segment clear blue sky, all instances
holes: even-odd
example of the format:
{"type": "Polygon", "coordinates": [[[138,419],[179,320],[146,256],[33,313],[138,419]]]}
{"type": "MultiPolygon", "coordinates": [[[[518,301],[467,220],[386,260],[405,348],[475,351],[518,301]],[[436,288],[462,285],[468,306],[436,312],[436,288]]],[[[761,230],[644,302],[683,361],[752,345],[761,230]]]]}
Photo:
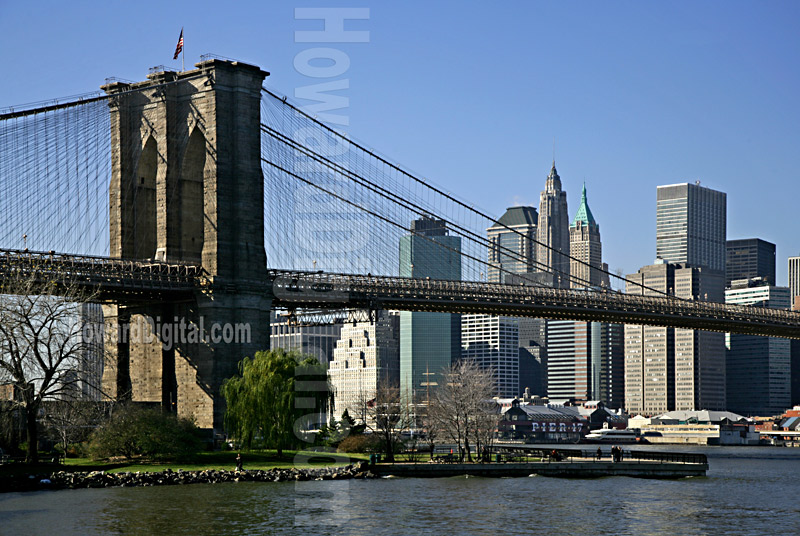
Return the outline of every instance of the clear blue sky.
{"type": "Polygon", "coordinates": [[[346,53],[351,67],[337,79],[349,79],[349,89],[339,92],[348,97],[349,133],[400,163],[499,216],[507,206],[519,203],[536,204],[550,166],[555,138],[557,166],[574,215],[585,178],[592,211],[601,226],[606,263],[629,274],[655,257],[655,198],[657,185],[700,180],[703,185],[728,193],[728,238],[761,237],[778,245],[778,282],[786,285],[786,257],[800,253],[797,218],[800,195],[800,2],[508,2],[504,3],[430,2],[239,2],[224,8],[222,2],[0,2],[0,50],[5,64],[0,82],[0,107],[93,91],[110,75],[139,81],[153,65],[181,66],[171,58],[181,26],[185,27],[187,66],[209,52],[254,63],[273,73],[268,84],[291,97],[296,88],[321,81],[295,71],[294,56],[313,46],[328,46],[346,53]],[[320,22],[296,20],[294,7],[370,7],[369,20],[348,22],[347,29],[370,31],[369,43],[316,45],[295,42],[294,31],[320,29],[320,22]]]}

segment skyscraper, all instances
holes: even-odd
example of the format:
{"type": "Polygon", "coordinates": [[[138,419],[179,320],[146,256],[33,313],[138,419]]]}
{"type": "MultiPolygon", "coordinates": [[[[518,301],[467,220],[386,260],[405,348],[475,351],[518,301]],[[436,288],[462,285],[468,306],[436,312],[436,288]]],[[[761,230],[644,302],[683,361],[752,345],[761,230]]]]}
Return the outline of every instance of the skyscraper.
{"type": "Polygon", "coordinates": [[[669,263],[678,263],[707,268],[724,272],[726,260],[726,194],[695,184],[684,183],[657,187],[657,210],[656,253],[657,257],[669,263]]]}
{"type": "Polygon", "coordinates": [[[571,287],[579,288],[603,286],[608,287],[609,281],[606,272],[607,270],[602,261],[602,249],[599,226],[595,220],[588,205],[585,184],[584,184],[579,208],[569,228],[570,245],[569,252],[571,256],[570,263],[571,287]]]}
{"type": "MultiPolygon", "coordinates": [[[[778,415],[791,405],[791,382],[790,375],[791,355],[790,340],[781,338],[736,334],[726,334],[726,363],[727,409],[739,414],[765,416],[778,415]]],[[[770,285],[761,280],[739,280],[734,283],[733,287],[725,291],[726,303],[783,309],[789,309],[789,288],[770,285]]]]}
{"type": "MultiPolygon", "coordinates": [[[[726,193],[699,186],[699,181],[694,184],[684,183],[657,187],[657,210],[656,249],[659,262],[679,265],[674,268],[674,280],[662,285],[665,292],[679,297],[707,301],[724,302],[726,255],[726,193]]],[[[674,409],[681,410],[705,409],[722,411],[725,407],[725,357],[724,334],[676,328],[672,334],[674,366],[670,373],[674,375],[674,393],[668,393],[668,397],[674,394],[674,409]]],[[[626,327],[626,358],[636,359],[634,353],[628,354],[629,334],[633,335],[636,329],[626,327]]],[[[654,342],[646,336],[639,341],[646,345],[654,342]]],[[[649,332],[649,328],[643,328],[642,334],[649,332]]],[[[633,289],[628,288],[638,294],[641,290],[633,289]]],[[[643,366],[647,369],[647,360],[643,366]]]]}
{"type": "MultiPolygon", "coordinates": [[[[621,377],[623,364],[622,329],[620,325],[598,322],[583,322],[547,320],[547,396],[553,399],[569,398],[581,401],[599,400],[619,408],[623,402],[621,377]]],[[[608,285],[608,279],[603,272],[602,250],[599,226],[589,208],[584,184],[580,205],[569,228],[571,264],[570,272],[572,288],[588,288],[608,285]]]]}
{"type": "Polygon", "coordinates": [[[508,208],[498,222],[487,229],[487,233],[490,244],[489,249],[489,258],[488,281],[498,283],[506,282],[508,272],[521,275],[532,274],[536,272],[536,243],[538,216],[536,209],[530,206],[517,206],[508,208]]]}
{"type": "Polygon", "coordinates": [[[776,245],[772,243],[756,238],[750,239],[728,240],[726,244],[726,288],[731,288],[731,281],[761,278],[770,285],[775,285],[776,263],[776,245]]]}
{"type": "Polygon", "coordinates": [[[313,355],[323,364],[327,365],[333,357],[333,351],[340,334],[342,323],[337,323],[318,325],[298,325],[290,324],[288,318],[273,311],[270,315],[270,348],[281,348],[287,351],[296,351],[304,355],[313,355]]]}
{"type": "MultiPolygon", "coordinates": [[[[552,277],[537,270],[536,258],[537,250],[536,245],[538,214],[535,208],[530,206],[509,207],[498,221],[486,230],[489,241],[489,260],[488,281],[496,283],[525,284],[552,284],[552,277]]],[[[503,332],[504,345],[509,344],[509,332],[517,330],[518,357],[514,357],[504,349],[501,353],[509,367],[515,358],[518,364],[518,385],[511,396],[517,396],[527,387],[535,393],[544,395],[546,387],[544,380],[546,357],[546,320],[538,318],[518,318],[500,317],[496,319],[488,315],[473,315],[470,321],[473,327],[486,337],[485,346],[487,359],[493,359],[491,345],[500,346],[501,332],[503,332]]],[[[467,340],[462,342],[466,351],[469,344],[472,348],[465,356],[483,359],[478,344],[471,334],[466,334],[467,340]]],[[[506,390],[512,388],[508,378],[497,377],[495,382],[506,390]]]]}
{"type": "MultiPolygon", "coordinates": [[[[630,412],[651,415],[674,410],[693,410],[698,409],[725,410],[725,357],[724,334],[687,329],[626,324],[624,329],[625,345],[625,407],[630,412]]],[[[636,274],[627,275],[627,294],[658,295],[664,293],[692,300],[721,302],[724,289],[724,272],[679,264],[670,264],[660,260],[655,264],[641,268],[636,274]]]]}
{"type": "Polygon", "coordinates": [[[600,400],[610,407],[619,408],[624,403],[622,325],[603,322],[579,322],[560,320],[549,320],[547,324],[548,333],[547,396],[551,399],[572,399],[583,402],[591,400],[600,400]]]}
{"type": "MultiPolygon", "coordinates": [[[[654,326],[625,324],[624,328],[625,398],[625,409],[631,414],[640,414],[653,415],[673,410],[675,402],[674,328],[654,326]]],[[[627,276],[626,293],[657,296],[661,293],[673,292],[674,286],[674,274],[675,266],[663,262],[644,267],[635,274],[627,276]]]]}
{"type": "Polygon", "coordinates": [[[541,192],[537,235],[539,244],[537,248],[536,260],[539,264],[539,270],[553,273],[553,283],[556,288],[570,288],[569,232],[569,222],[566,192],[562,191],[561,181],[553,161],[552,169],[547,177],[545,190],[541,192]]]}
{"type": "MultiPolygon", "coordinates": [[[[460,315],[444,313],[414,312],[400,312],[400,385],[402,398],[409,403],[418,403],[424,400],[424,396],[431,383],[439,383],[442,371],[460,358],[461,350],[461,340],[460,315]]],[[[410,234],[400,238],[400,277],[406,277],[457,280],[461,279],[460,237],[450,236],[444,222],[428,217],[412,221],[410,234]]]]}
{"type": "Polygon", "coordinates": [[[81,340],[78,360],[72,383],[68,389],[67,398],[97,401],[102,400],[102,391],[101,387],[104,367],[104,350],[103,346],[104,320],[102,306],[96,303],[82,303],[77,306],[78,324],[81,328],[78,336],[81,340]]]}
{"type": "Polygon", "coordinates": [[[788,257],[788,278],[792,308],[796,310],[800,309],[796,305],[796,297],[800,296],[800,256],[796,257],[788,257]]]}
{"type": "Polygon", "coordinates": [[[334,393],[334,413],[338,418],[346,409],[351,417],[363,422],[367,422],[366,403],[375,397],[379,383],[385,380],[390,385],[396,385],[399,381],[399,318],[397,314],[391,314],[381,311],[377,319],[363,322],[349,321],[342,326],[340,338],[337,342],[328,369],[328,373],[334,393]]]}
{"type": "Polygon", "coordinates": [[[478,314],[464,314],[462,318],[462,358],[475,361],[480,368],[492,371],[494,387],[494,395],[503,398],[510,398],[519,396],[520,392],[519,377],[519,348],[518,323],[516,318],[478,314]]]}

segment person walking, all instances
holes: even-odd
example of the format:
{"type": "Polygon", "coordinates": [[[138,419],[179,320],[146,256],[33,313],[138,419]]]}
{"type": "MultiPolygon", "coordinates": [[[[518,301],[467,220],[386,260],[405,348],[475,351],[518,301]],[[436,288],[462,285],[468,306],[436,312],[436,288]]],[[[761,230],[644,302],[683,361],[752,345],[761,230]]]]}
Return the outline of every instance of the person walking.
{"type": "Polygon", "coordinates": [[[236,462],[236,472],[239,472],[243,471],[243,463],[242,458],[240,453],[237,453],[236,462]]]}

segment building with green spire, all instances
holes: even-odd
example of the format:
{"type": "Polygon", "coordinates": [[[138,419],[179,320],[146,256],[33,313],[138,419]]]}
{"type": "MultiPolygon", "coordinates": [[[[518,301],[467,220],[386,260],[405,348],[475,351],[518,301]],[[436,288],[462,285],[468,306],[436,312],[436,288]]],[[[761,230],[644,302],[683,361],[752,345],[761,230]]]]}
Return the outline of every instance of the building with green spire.
{"type": "Polygon", "coordinates": [[[606,266],[602,261],[602,250],[599,226],[596,221],[588,205],[586,191],[586,186],[584,182],[579,208],[569,228],[570,244],[570,273],[572,277],[571,288],[581,288],[602,286],[607,287],[609,283],[606,266]]]}
{"type": "MultiPolygon", "coordinates": [[[[578,322],[566,320],[549,320],[547,324],[547,395],[552,400],[571,400],[577,402],[600,400],[613,409],[621,407],[624,401],[622,325],[603,322],[578,322]]],[[[607,266],[602,263],[602,252],[599,227],[589,207],[584,183],[579,207],[569,227],[571,288],[608,287],[607,266]]]]}

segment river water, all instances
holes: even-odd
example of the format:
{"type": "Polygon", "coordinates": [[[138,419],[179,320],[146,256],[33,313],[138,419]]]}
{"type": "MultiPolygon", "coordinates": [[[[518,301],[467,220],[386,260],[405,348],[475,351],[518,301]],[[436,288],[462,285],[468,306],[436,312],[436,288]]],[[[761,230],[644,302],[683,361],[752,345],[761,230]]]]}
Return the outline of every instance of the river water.
{"type": "Polygon", "coordinates": [[[505,478],[386,479],[289,483],[238,483],[138,488],[85,489],[0,495],[0,534],[336,534],[375,535],[452,534],[462,535],[527,534],[720,535],[800,534],[800,449],[769,447],[670,447],[653,447],[656,451],[703,452],[709,455],[710,470],[707,477],[665,481],[617,477],[593,479],[562,479],[541,477],[505,478]]]}

